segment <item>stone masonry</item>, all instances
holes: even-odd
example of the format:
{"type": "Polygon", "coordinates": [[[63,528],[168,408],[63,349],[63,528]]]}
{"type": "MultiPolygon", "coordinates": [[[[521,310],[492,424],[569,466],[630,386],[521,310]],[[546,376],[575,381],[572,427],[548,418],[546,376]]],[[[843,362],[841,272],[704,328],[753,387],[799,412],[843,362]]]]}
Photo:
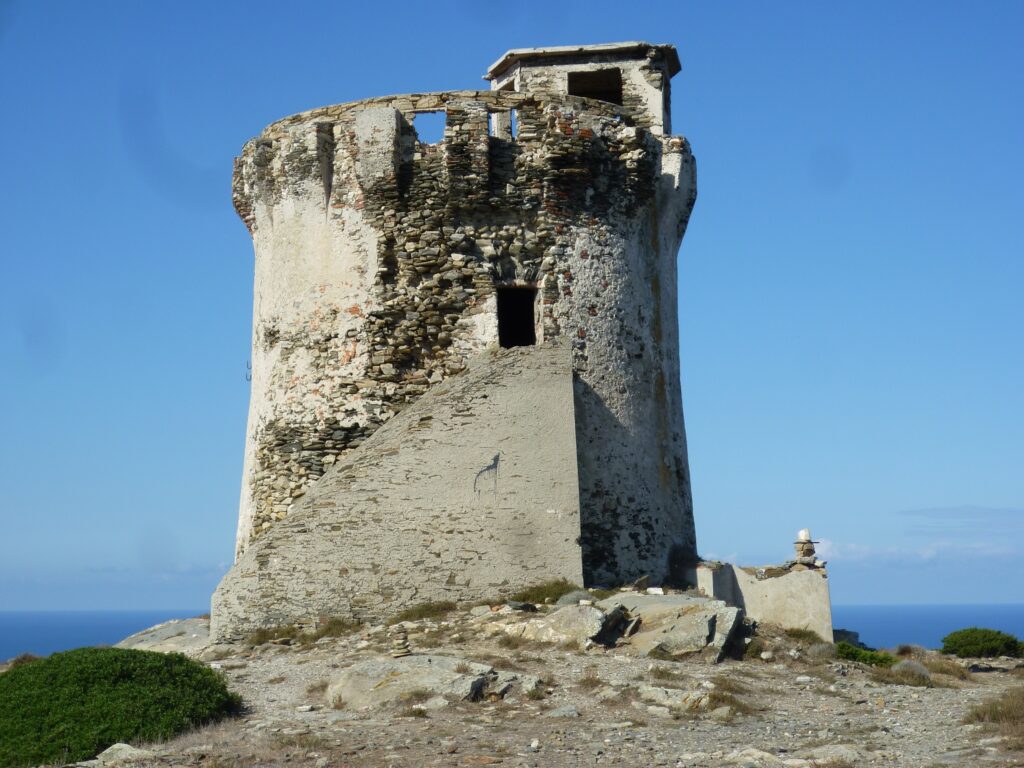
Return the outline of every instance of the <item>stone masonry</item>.
{"type": "Polygon", "coordinates": [[[240,638],[259,627],[287,624],[315,625],[325,615],[371,620],[423,602],[480,600],[560,577],[578,584],[583,579],[570,349],[561,339],[544,345],[486,352],[473,358],[463,372],[437,385],[371,435],[359,449],[347,452],[301,499],[290,514],[252,542],[216,590],[211,613],[214,637],[240,638]]]}
{"type": "MultiPolygon", "coordinates": [[[[560,338],[571,358],[577,474],[582,579],[589,584],[621,582],[648,573],[655,581],[679,579],[696,554],[679,374],[676,256],[696,194],[694,160],[685,138],[669,135],[668,82],[680,66],[672,45],[626,44],[510,51],[487,72],[493,89],[382,97],[312,110],[276,122],[246,144],[234,167],[234,205],[253,237],[255,252],[252,383],[236,551],[238,563],[251,546],[288,522],[330,467],[358,452],[361,463],[372,459],[364,449],[375,432],[437,385],[462,375],[473,359],[499,346],[502,298],[519,288],[532,304],[531,340],[542,346],[560,338]],[[418,139],[416,117],[427,112],[445,113],[444,139],[432,145],[418,139]]],[[[473,548],[475,534],[451,532],[450,549],[473,548]]],[[[354,556],[341,536],[332,562],[340,569],[354,556]]],[[[531,423],[537,445],[551,438],[549,423],[531,423]]],[[[443,511],[448,500],[440,496],[432,501],[443,511]]]]}

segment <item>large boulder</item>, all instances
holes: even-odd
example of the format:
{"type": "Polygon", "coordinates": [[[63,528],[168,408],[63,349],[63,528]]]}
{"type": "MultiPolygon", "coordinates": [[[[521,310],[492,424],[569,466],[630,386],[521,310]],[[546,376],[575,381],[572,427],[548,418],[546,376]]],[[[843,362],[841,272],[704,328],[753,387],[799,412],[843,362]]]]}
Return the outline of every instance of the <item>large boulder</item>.
{"type": "Polygon", "coordinates": [[[489,683],[499,678],[491,666],[450,657],[435,655],[412,655],[399,658],[381,657],[362,660],[339,672],[330,683],[326,693],[327,699],[332,705],[349,709],[362,709],[394,703],[404,703],[434,707],[443,706],[450,701],[475,701],[483,697],[489,683]]]}
{"type": "Polygon", "coordinates": [[[501,629],[507,633],[528,640],[556,643],[574,643],[584,644],[600,635],[609,623],[611,615],[595,606],[569,605],[537,618],[522,622],[515,622],[501,625],[501,629]]]}
{"type": "Polygon", "coordinates": [[[179,652],[194,657],[200,654],[210,643],[209,634],[210,618],[198,618],[174,619],[157,625],[132,635],[117,643],[114,647],[166,653],[179,652]]]}
{"type": "Polygon", "coordinates": [[[640,620],[638,632],[629,638],[629,643],[636,652],[642,655],[655,653],[659,655],[680,656],[703,651],[710,648],[716,661],[721,658],[742,622],[743,613],[741,609],[728,606],[722,601],[682,594],[652,595],[633,593],[620,593],[597,603],[605,611],[623,610],[631,618],[640,620]]]}

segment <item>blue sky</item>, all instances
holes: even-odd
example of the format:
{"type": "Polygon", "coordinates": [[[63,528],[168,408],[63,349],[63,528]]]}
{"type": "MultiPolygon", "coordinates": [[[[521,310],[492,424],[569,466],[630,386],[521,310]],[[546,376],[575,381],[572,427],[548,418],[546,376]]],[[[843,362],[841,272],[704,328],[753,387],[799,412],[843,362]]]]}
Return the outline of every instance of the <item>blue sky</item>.
{"type": "Polygon", "coordinates": [[[302,109],[387,93],[486,87],[479,75],[509,47],[641,39],[678,45],[684,69],[673,81],[673,127],[691,140],[698,162],[699,197],[680,256],[682,375],[700,552],[755,565],[787,558],[796,529],[809,525],[830,559],[833,600],[838,603],[1024,602],[1024,343],[1024,215],[1024,4],[1016,2],[708,3],[623,4],[619,2],[373,4],[0,2],[0,398],[0,609],[202,607],[232,557],[248,393],[245,375],[251,322],[252,244],[230,203],[231,158],[267,123],[302,109]]]}

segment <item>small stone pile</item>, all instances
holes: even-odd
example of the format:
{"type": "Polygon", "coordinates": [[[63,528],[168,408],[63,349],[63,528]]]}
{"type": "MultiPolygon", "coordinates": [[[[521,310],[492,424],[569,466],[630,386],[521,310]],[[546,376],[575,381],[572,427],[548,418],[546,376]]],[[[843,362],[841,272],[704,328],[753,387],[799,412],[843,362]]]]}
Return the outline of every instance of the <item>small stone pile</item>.
{"type": "Polygon", "coordinates": [[[399,626],[392,632],[391,649],[390,653],[393,658],[403,658],[412,654],[408,639],[408,634],[406,630],[399,626]]]}

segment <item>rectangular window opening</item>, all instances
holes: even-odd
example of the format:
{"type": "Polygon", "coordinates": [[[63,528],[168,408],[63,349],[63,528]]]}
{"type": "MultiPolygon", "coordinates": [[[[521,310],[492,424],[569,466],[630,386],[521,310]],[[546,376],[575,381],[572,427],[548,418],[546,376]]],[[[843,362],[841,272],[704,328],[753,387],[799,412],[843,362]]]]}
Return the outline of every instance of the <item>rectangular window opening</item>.
{"type": "Polygon", "coordinates": [[[500,347],[505,348],[536,345],[535,308],[536,289],[527,287],[502,287],[497,289],[498,334],[500,347]]]}
{"type": "Polygon", "coordinates": [[[623,105],[622,77],[619,68],[611,68],[591,71],[568,72],[568,91],[569,95],[592,98],[618,105],[623,105]]]}
{"type": "Polygon", "coordinates": [[[446,124],[446,110],[415,113],[413,117],[413,126],[419,142],[423,144],[437,144],[443,141],[446,124]]]}

